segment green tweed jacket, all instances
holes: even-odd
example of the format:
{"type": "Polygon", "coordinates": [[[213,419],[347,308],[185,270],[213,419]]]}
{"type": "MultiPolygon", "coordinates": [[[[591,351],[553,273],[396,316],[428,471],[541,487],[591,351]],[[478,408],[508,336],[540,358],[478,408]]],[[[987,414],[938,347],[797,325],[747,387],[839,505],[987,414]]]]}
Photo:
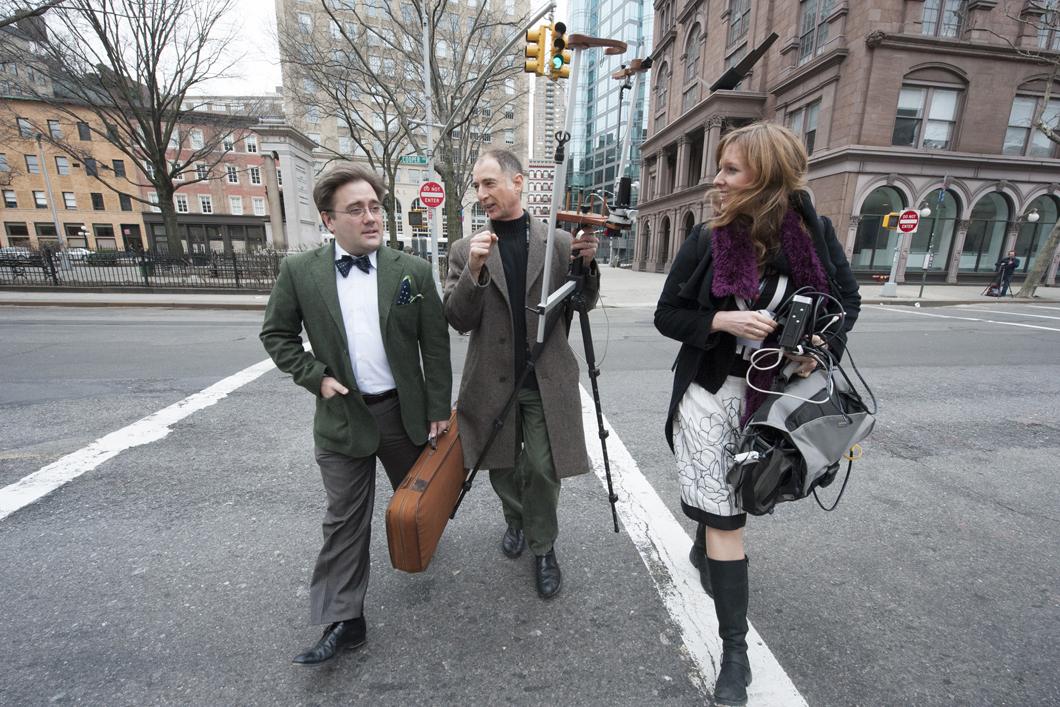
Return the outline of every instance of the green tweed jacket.
{"type": "MultiPolygon", "coordinates": [[[[379,442],[379,429],[357,389],[336,286],[333,243],[312,251],[289,256],[281,262],[280,272],[269,299],[260,338],[276,366],[317,397],[313,438],[317,447],[355,457],[363,457],[375,453],[379,442]],[[320,382],[327,373],[349,388],[349,394],[326,399],[320,396],[320,382]],[[309,350],[304,346],[301,334],[303,327],[309,339],[309,350]]],[[[384,246],[377,254],[379,315],[384,347],[398,391],[402,419],[409,438],[418,445],[426,442],[430,420],[447,420],[450,416],[452,379],[448,328],[427,261],[384,246]]]]}

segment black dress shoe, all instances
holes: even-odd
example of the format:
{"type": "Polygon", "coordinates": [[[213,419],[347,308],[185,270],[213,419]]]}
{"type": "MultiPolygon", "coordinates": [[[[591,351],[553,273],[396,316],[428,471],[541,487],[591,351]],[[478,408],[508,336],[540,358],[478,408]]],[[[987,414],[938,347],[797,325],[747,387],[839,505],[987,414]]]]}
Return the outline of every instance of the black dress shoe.
{"type": "Polygon", "coordinates": [[[557,594],[561,585],[561,572],[553,549],[544,555],[535,556],[535,575],[537,592],[541,598],[548,599],[557,594]]]}
{"type": "Polygon", "coordinates": [[[294,658],[293,663],[305,665],[314,665],[322,663],[334,657],[340,649],[348,648],[353,649],[364,645],[366,641],[366,625],[363,616],[352,619],[331,624],[325,630],[321,638],[313,647],[294,658]]]}
{"type": "Polygon", "coordinates": [[[525,539],[523,529],[509,525],[502,539],[501,548],[505,556],[512,559],[518,558],[522,553],[525,547],[525,539]]]}

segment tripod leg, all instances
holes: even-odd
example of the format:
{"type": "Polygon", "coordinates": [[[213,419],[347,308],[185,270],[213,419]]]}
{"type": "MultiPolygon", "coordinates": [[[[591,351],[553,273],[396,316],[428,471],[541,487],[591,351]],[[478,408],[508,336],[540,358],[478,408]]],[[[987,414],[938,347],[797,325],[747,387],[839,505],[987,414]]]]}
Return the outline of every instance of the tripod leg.
{"type": "Polygon", "coordinates": [[[604,426],[598,383],[599,369],[596,365],[595,355],[588,313],[583,302],[576,302],[574,307],[578,310],[582,337],[597,419],[598,433],[601,443],[608,494],[608,498],[611,508],[614,532],[619,532],[616,504],[619,497],[614,493],[606,442],[609,433],[604,426]]]}

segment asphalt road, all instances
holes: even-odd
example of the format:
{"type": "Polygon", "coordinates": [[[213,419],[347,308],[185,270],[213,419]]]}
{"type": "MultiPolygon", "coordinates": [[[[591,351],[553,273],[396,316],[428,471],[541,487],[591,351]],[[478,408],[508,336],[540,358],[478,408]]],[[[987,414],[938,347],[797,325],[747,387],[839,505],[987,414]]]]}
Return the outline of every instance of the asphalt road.
{"type": "MultiPolygon", "coordinates": [[[[712,678],[685,644],[696,639],[673,613],[664,569],[644,560],[627,532],[613,534],[603,488],[591,474],[564,484],[558,554],[565,573],[564,590],[552,603],[535,597],[530,560],[507,561],[496,548],[504,525],[487,479],[481,477],[426,573],[408,576],[389,568],[382,517],[388,493],[377,494],[372,579],[368,597],[369,645],[318,669],[297,668],[289,659],[318,636],[307,624],[307,583],[318,546],[323,497],[311,452],[311,398],[273,369],[173,425],[169,435],[127,449],[0,522],[0,703],[7,704],[580,704],[703,704],[712,678]]],[[[852,354],[880,400],[879,421],[838,510],[826,515],[811,500],[782,506],[773,516],[751,519],[747,534],[751,568],[751,621],[807,704],[1060,705],[1060,588],[1060,504],[1055,461],[1060,450],[1060,308],[1002,304],[974,307],[866,309],[851,341],[852,354]]],[[[0,308],[0,488],[262,360],[258,313],[180,310],[0,308]]],[[[604,413],[633,461],[657,495],[689,533],[693,525],[681,516],[672,459],[661,432],[676,345],[655,333],[649,309],[625,308],[593,313],[604,413]]],[[[461,366],[467,340],[453,335],[454,366],[461,366]]]]}

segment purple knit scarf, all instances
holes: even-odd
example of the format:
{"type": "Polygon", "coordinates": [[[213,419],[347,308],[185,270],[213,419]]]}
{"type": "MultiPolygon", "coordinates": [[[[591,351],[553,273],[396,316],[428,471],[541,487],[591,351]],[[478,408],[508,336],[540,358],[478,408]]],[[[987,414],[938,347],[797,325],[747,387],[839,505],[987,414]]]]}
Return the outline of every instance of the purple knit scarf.
{"type": "MultiPolygon", "coordinates": [[[[757,263],[753,245],[748,230],[732,224],[712,229],[713,276],[710,293],[720,299],[731,295],[745,298],[753,303],[759,295],[759,283],[757,263]]],[[[803,227],[801,218],[797,211],[789,207],[782,222],[780,234],[781,249],[789,265],[791,278],[796,288],[809,287],[818,292],[828,292],[828,280],[810,236],[803,227]]],[[[753,367],[749,374],[749,381],[758,388],[770,390],[782,365],[783,361],[771,368],[760,370],[753,367]]],[[[766,399],[767,395],[748,386],[745,396],[745,409],[741,419],[742,426],[766,399]]],[[[766,338],[765,346],[775,345],[778,332],[766,338]]]]}

